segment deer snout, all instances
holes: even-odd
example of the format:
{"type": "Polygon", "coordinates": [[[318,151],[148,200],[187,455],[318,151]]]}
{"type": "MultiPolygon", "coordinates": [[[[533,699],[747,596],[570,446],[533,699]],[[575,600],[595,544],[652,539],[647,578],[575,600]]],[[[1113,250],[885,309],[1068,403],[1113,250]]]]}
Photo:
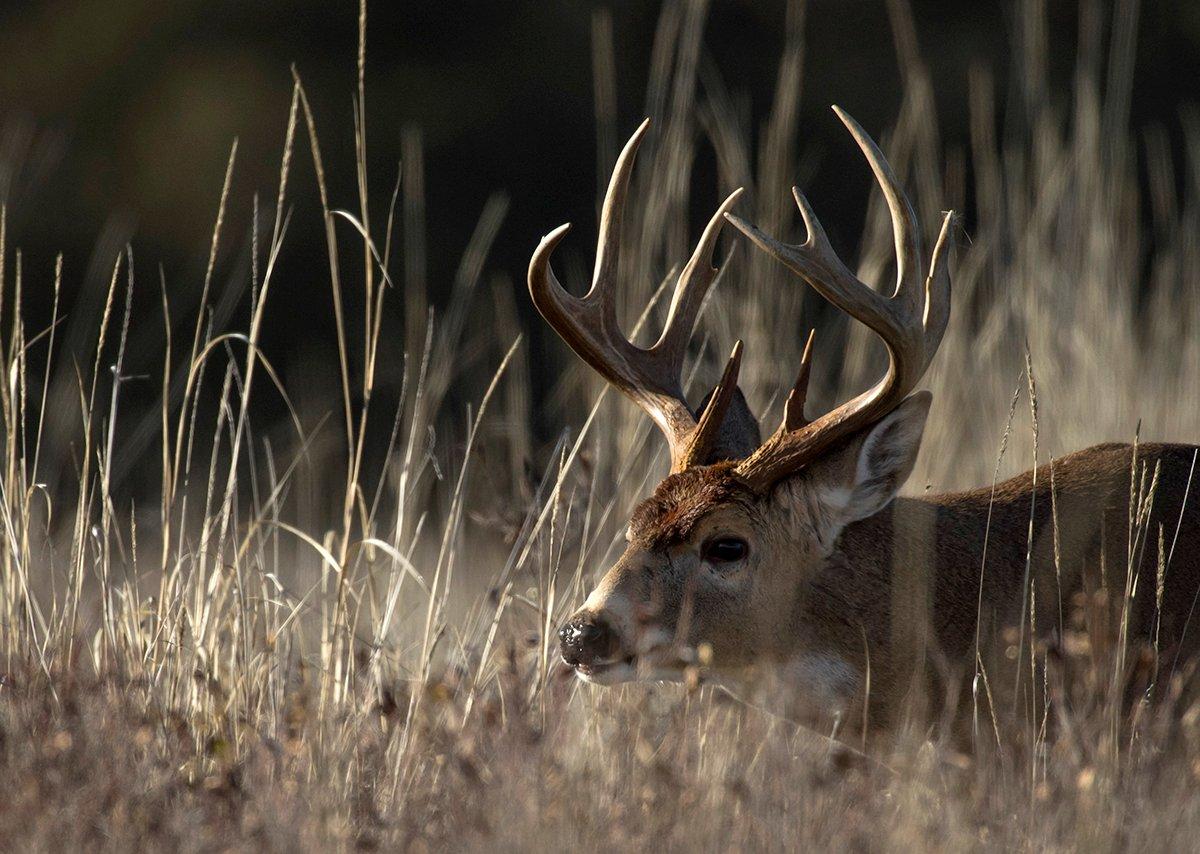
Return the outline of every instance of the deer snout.
{"type": "Polygon", "coordinates": [[[568,665],[575,667],[606,663],[615,657],[619,648],[619,637],[608,621],[602,615],[578,614],[561,627],[558,633],[562,658],[568,665]]]}

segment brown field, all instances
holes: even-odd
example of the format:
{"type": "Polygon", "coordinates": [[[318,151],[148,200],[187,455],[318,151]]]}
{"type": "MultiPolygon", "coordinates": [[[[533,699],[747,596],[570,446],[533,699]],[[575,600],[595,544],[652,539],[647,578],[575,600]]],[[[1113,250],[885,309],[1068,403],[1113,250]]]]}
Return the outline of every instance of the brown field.
{"type": "MultiPolygon", "coordinates": [[[[422,246],[419,181],[393,187],[360,169],[359,187],[326,187],[319,152],[324,135],[353,135],[362,153],[369,131],[312,114],[298,78],[273,195],[256,205],[250,316],[171,323],[166,285],[132,249],[116,258],[107,299],[82,338],[59,326],[24,328],[21,289],[59,287],[22,269],[19,251],[0,238],[4,300],[0,528],[0,816],[4,848],[25,850],[624,849],[1195,849],[1200,830],[1200,711],[1186,704],[1182,667],[1154,705],[1120,703],[1124,663],[1156,649],[1119,650],[1097,639],[1084,602],[1062,649],[1035,648],[1023,684],[980,686],[1012,701],[1013,718],[985,722],[986,762],[947,745],[936,727],[906,730],[865,757],[705,685],[585,686],[562,676],[553,631],[619,547],[626,513],[666,469],[664,447],[650,425],[556,344],[532,354],[520,332],[524,284],[485,273],[506,203],[499,195],[484,208],[443,311],[430,313],[405,261],[422,246]],[[311,383],[279,376],[260,341],[274,314],[298,310],[299,287],[319,288],[336,315],[338,365],[314,365],[311,383]],[[274,257],[288,252],[289,185],[320,181],[331,264],[301,284],[275,279],[274,257]],[[408,353],[398,407],[375,406],[376,360],[408,353]],[[132,442],[148,488],[131,497],[110,490],[110,464],[132,442]],[[532,384],[553,375],[547,419],[566,428],[548,447],[535,438],[532,384]],[[161,374],[133,379],[121,373],[127,346],[162,350],[161,374]],[[381,320],[397,302],[402,330],[381,320]]],[[[906,91],[891,128],[872,128],[910,192],[930,242],[946,208],[961,212],[953,261],[954,317],[929,378],[935,401],[911,492],[985,484],[1100,440],[1200,440],[1200,115],[1185,113],[1182,163],[1161,136],[1127,131],[1132,49],[1125,12],[1079,56],[1072,91],[1047,92],[1036,71],[1048,52],[1033,16],[1017,79],[998,81],[980,70],[970,81],[971,149],[943,150],[930,79],[900,3],[893,5],[906,91]]],[[[634,178],[622,266],[627,328],[661,323],[664,287],[696,236],[692,201],[745,185],[744,214],[777,236],[800,233],[791,200],[804,46],[799,25],[781,59],[772,121],[751,140],[730,93],[698,72],[700,4],[677,6],[677,38],[653,59],[647,103],[662,105],[634,178]],[[689,185],[698,151],[716,151],[719,187],[689,185]]],[[[735,336],[748,341],[741,383],[755,408],[774,424],[809,324],[821,330],[811,400],[824,407],[865,386],[883,359],[869,337],[826,310],[778,265],[725,237],[721,252],[733,251],[694,337],[694,391],[713,382],[735,336]]],[[[890,279],[893,251],[886,210],[877,194],[867,197],[861,243],[843,248],[868,283],[890,279]]],[[[577,288],[590,261],[592,223],[578,223],[559,270],[577,288]]],[[[217,303],[226,272],[210,261],[202,304],[217,303]]],[[[599,138],[613,141],[629,130],[598,109],[599,138]]],[[[228,235],[224,192],[212,236],[212,258],[228,235]]],[[[1117,576],[1107,596],[1119,609],[1128,581],[1117,576]]],[[[613,56],[597,49],[596,74],[612,75],[613,56]]]]}

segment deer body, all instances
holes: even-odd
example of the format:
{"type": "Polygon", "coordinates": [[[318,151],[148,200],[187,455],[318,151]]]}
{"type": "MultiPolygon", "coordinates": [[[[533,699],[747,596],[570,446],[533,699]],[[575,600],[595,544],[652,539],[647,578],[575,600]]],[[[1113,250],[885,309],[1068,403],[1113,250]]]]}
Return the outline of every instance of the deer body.
{"type": "MultiPolygon", "coordinates": [[[[1200,647],[1200,624],[1184,631],[1200,587],[1200,507],[1187,495],[1199,447],[1179,444],[1147,444],[1137,448],[1138,470],[1146,472],[1145,493],[1157,466],[1160,474],[1146,518],[1130,529],[1129,503],[1134,449],[1125,443],[1087,448],[1040,467],[1035,474],[1029,471],[992,487],[922,498],[898,498],[881,512],[846,527],[832,553],[797,598],[795,628],[820,626],[821,655],[846,661],[858,675],[871,669],[871,697],[840,697],[843,707],[869,700],[878,721],[886,720],[900,705],[923,663],[946,693],[967,697],[977,649],[996,679],[1004,671],[1010,632],[1024,624],[1026,645],[1031,630],[1054,644],[1059,641],[1082,597],[1104,590],[1114,609],[1119,609],[1129,570],[1135,575],[1128,633],[1134,643],[1151,640],[1158,622],[1164,662],[1173,663],[1177,652],[1186,658],[1200,647]],[[1161,608],[1156,600],[1159,525],[1170,559],[1165,568],[1161,608]],[[1034,590],[1026,596],[1026,577],[1034,590]]],[[[782,662],[810,650],[781,651],[782,662]]]]}
{"type": "Polygon", "coordinates": [[[853,120],[838,110],[876,175],[892,218],[897,254],[897,290],[887,298],[857,279],[835,254],[804,195],[793,191],[809,237],[797,247],[782,244],[730,213],[741,191],[733,192],[715,213],[679,278],[665,330],[656,345],[642,349],[626,339],[617,327],[614,296],[619,227],[634,156],[648,125],[641,125],[617,161],[603,207],[594,283],[582,299],[564,291],[550,269],[549,256],[568,228],[564,225],[543,239],[530,262],[529,285],[536,307],[578,355],[646,411],[665,434],[671,451],[672,472],[631,515],[626,550],[559,632],[562,660],[587,682],[608,684],[636,679],[682,679],[698,672],[720,680],[780,688],[806,713],[842,720],[859,708],[870,722],[888,724],[905,704],[953,705],[976,672],[1011,670],[1035,638],[1058,637],[1077,598],[1100,590],[1128,606],[1125,638],[1153,638],[1169,648],[1196,649],[1200,631],[1185,632],[1200,583],[1200,513],[1189,493],[1197,447],[1181,445],[1098,445],[989,488],[932,497],[897,498],[915,463],[931,401],[929,392],[914,391],[937,349],[949,318],[948,213],[926,266],[913,210],[877,146],[853,120]],[[880,335],[889,350],[889,370],[871,389],[813,420],[804,412],[813,338],[811,333],[779,427],[765,442],[737,384],[742,346],[736,343],[720,381],[695,412],[682,394],[681,376],[690,330],[717,271],[712,266],[715,243],[725,220],[790,268],[814,290],[880,335]]]}

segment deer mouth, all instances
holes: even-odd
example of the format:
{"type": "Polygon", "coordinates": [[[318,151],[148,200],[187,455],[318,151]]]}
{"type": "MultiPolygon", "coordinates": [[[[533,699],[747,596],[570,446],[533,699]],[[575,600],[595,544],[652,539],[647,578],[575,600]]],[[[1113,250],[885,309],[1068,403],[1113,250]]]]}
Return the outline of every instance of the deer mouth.
{"type": "Polygon", "coordinates": [[[632,655],[601,661],[595,661],[587,663],[580,662],[574,664],[564,661],[582,680],[596,684],[616,684],[620,682],[632,681],[637,679],[637,657],[632,655]]]}
{"type": "Polygon", "coordinates": [[[572,664],[563,660],[582,681],[600,685],[612,685],[633,681],[677,682],[682,680],[688,664],[682,657],[659,647],[640,655],[630,654],[599,661],[572,664]]]}

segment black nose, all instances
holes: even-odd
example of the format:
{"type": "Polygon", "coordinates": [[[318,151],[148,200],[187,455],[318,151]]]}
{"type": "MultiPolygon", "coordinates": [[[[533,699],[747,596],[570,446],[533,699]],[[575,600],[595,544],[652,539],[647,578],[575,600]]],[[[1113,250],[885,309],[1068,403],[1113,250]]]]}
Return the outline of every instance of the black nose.
{"type": "Polygon", "coordinates": [[[606,621],[598,617],[575,617],[558,631],[562,658],[571,666],[592,664],[605,661],[613,656],[616,650],[616,635],[606,621]]]}

